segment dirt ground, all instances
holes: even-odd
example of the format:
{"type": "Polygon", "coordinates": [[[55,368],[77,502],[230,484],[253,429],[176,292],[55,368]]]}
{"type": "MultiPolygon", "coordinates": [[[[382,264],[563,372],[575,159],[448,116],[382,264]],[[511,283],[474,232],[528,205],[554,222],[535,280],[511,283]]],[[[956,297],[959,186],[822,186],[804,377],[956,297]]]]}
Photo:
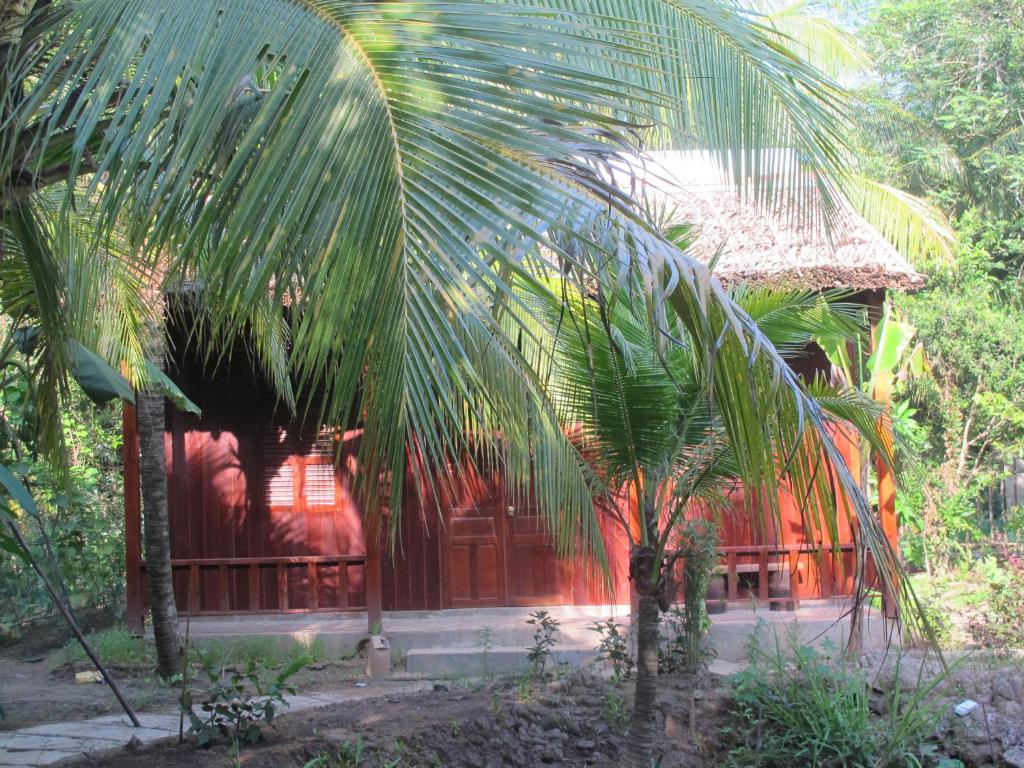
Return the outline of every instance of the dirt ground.
{"type": "MultiPolygon", "coordinates": [[[[54,667],[51,656],[42,655],[26,658],[13,652],[0,656],[0,731],[13,730],[39,724],[70,720],[80,720],[110,714],[118,714],[122,711],[109,687],[103,684],[75,684],[75,672],[93,670],[92,666],[86,663],[65,664],[54,667]]],[[[112,664],[107,667],[128,701],[140,712],[171,712],[177,710],[179,689],[162,682],[149,670],[112,664]]],[[[357,659],[342,661],[326,661],[315,664],[297,674],[292,680],[301,692],[335,691],[362,676],[364,661],[357,659]]]]}
{"type": "MultiPolygon", "coordinates": [[[[529,685],[499,682],[466,690],[438,684],[433,692],[365,701],[298,713],[278,721],[259,744],[243,749],[241,765],[251,768],[300,768],[321,757],[325,768],[341,765],[363,768],[431,767],[466,768],[561,766],[607,768],[620,765],[631,684],[619,687],[587,672],[576,672],[560,680],[529,685]]],[[[668,676],[661,679],[658,752],[663,755],[662,768],[721,766],[719,746],[707,740],[705,735],[720,733],[727,718],[726,693],[717,678],[668,676]],[[702,698],[694,702],[693,728],[690,732],[692,691],[699,688],[702,698]]],[[[78,767],[102,765],[111,768],[199,768],[229,764],[223,744],[205,750],[186,742],[80,761],[78,767]]]]}
{"type": "MultiPolygon", "coordinates": [[[[510,681],[438,683],[430,693],[394,695],[295,713],[275,721],[258,744],[244,748],[240,764],[252,768],[499,768],[540,768],[547,765],[604,768],[620,765],[633,683],[618,685],[590,672],[578,671],[549,682],[510,681]]],[[[934,738],[944,754],[961,759],[968,766],[1023,766],[1008,756],[1024,756],[1024,663],[1019,659],[966,658],[945,678],[934,659],[921,668],[920,655],[868,654],[861,663],[879,691],[898,687],[908,692],[937,677],[943,680],[928,696],[946,712],[934,738]],[[980,711],[970,718],[953,717],[952,706],[967,697],[979,702],[980,711]]],[[[659,679],[658,753],[663,756],[661,768],[722,766],[731,746],[730,683],[721,677],[668,675],[659,679]]],[[[52,667],[52,659],[27,660],[0,656],[0,703],[4,710],[3,730],[37,723],[86,718],[120,711],[107,686],[75,684],[73,666],[52,667]]],[[[76,765],[124,768],[230,766],[224,740],[205,750],[188,738],[184,744],[168,743],[80,760],[76,765]]],[[[136,669],[114,668],[118,680],[139,711],[175,711],[177,690],[136,669]]],[[[317,662],[294,679],[299,692],[336,691],[362,678],[362,660],[317,662]]]]}

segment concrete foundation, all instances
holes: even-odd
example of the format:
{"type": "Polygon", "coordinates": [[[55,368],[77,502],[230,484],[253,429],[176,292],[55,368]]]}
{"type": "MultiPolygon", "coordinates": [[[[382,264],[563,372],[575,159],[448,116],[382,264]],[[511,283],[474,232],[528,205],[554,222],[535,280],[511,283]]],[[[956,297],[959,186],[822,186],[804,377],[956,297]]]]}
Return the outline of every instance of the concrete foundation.
{"type": "MultiPolygon", "coordinates": [[[[382,624],[390,643],[393,663],[410,673],[425,676],[476,675],[486,671],[505,673],[527,668],[526,649],[533,641],[533,627],[525,623],[533,608],[496,608],[387,613],[382,624]]],[[[713,616],[709,642],[722,662],[743,662],[747,657],[747,647],[756,629],[762,647],[789,646],[791,635],[801,645],[829,639],[841,648],[849,636],[848,604],[836,601],[805,601],[796,612],[772,611],[743,603],[713,616]]],[[[317,643],[329,654],[353,653],[368,636],[365,614],[342,614],[296,614],[266,617],[238,616],[214,619],[196,618],[191,621],[191,640],[199,646],[219,640],[250,640],[257,636],[284,645],[317,643]]],[[[556,664],[578,666],[594,659],[599,638],[591,625],[609,617],[628,628],[629,606],[565,607],[545,607],[559,622],[556,664]]],[[[864,621],[863,648],[878,647],[884,643],[883,621],[876,611],[864,621]]]]}

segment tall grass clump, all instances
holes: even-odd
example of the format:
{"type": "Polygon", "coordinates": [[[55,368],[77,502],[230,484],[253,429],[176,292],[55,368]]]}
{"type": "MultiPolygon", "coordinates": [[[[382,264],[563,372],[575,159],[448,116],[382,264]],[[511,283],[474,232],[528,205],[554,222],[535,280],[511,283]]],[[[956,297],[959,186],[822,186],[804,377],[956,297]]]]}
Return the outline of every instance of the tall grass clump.
{"type": "Polygon", "coordinates": [[[903,692],[897,684],[891,691],[876,692],[865,675],[809,646],[801,646],[792,637],[787,653],[779,642],[769,651],[761,649],[756,633],[750,649],[750,666],[735,677],[735,735],[739,743],[728,755],[728,765],[737,767],[776,768],[877,768],[922,766],[924,756],[934,751],[929,741],[935,733],[941,714],[941,706],[931,694],[944,677],[926,681],[920,678],[913,692],[903,692]]]}

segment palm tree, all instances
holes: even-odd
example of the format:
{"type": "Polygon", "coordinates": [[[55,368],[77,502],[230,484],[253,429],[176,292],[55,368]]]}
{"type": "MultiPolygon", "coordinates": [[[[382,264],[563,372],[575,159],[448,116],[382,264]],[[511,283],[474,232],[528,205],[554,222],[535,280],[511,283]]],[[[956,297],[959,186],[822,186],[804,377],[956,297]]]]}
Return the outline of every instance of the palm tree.
{"type": "MultiPolygon", "coordinates": [[[[492,310],[510,299],[509,277],[541,268],[535,244],[547,241],[567,206],[613,210],[655,246],[657,239],[598,170],[605,159],[646,124],[734,155],[737,180],[757,176],[765,162],[760,146],[799,146],[817,183],[792,188],[828,207],[841,126],[838,88],[768,39],[755,18],[722,3],[623,2],[617,18],[577,2],[441,5],[268,0],[242,3],[85,1],[39,6],[26,23],[13,76],[22,90],[3,148],[9,197],[21,199],[49,180],[87,174],[105,227],[126,221],[128,239],[152,259],[173,251],[177,270],[189,271],[212,248],[207,271],[211,305],[232,310],[221,326],[238,325],[267,292],[293,303],[294,366],[301,384],[328,379],[324,418],[334,420],[357,405],[367,418],[363,460],[368,480],[386,472],[400,479],[406,444],[416,435],[435,470],[466,448],[463,432],[446,426],[465,413],[518,439],[519,456],[536,452],[537,421],[503,397],[519,385],[535,391],[492,310]],[[496,337],[506,359],[501,374],[482,366],[496,337]]],[[[700,287],[709,280],[703,267],[681,258],[674,267],[686,278],[674,297],[701,324],[710,303],[728,300],[700,287]]],[[[512,483],[538,483],[552,520],[566,492],[586,508],[583,479],[578,472],[571,488],[552,471],[531,472],[519,461],[512,483]]],[[[652,302],[663,301],[661,257],[652,248],[627,269],[648,276],[652,302]]],[[[582,274],[599,274],[600,266],[556,249],[546,263],[573,263],[582,274]]],[[[567,448],[544,452],[564,463],[567,448]]],[[[542,433],[557,440],[550,417],[542,433]]],[[[378,483],[364,488],[372,503],[378,483]]]]}
{"type": "MultiPolygon", "coordinates": [[[[140,459],[139,470],[143,517],[143,537],[150,605],[159,673],[165,680],[181,671],[181,643],[178,630],[178,620],[173,583],[170,541],[170,524],[167,500],[167,473],[165,461],[165,400],[163,392],[154,386],[144,385],[136,393],[136,411],[140,459]]],[[[147,357],[150,362],[160,365],[164,356],[164,326],[151,320],[147,325],[147,357]]]]}
{"type": "MultiPolygon", "coordinates": [[[[354,2],[347,0],[6,0],[0,7],[4,121],[0,126],[0,215],[36,276],[47,258],[30,227],[18,226],[44,186],[67,181],[68,204],[80,176],[98,202],[99,244],[119,225],[142,267],[189,275],[202,263],[215,336],[236,332],[266,300],[291,302],[292,367],[301,386],[327,380],[322,420],[338,421],[356,408],[365,415],[364,494],[373,511],[381,474],[393,477],[392,506],[399,510],[406,445],[413,443],[439,477],[470,445],[469,435],[502,435],[500,450],[513,486],[532,487],[553,528],[565,531],[593,517],[588,471],[563,434],[544,387],[524,357],[519,339],[531,331],[512,286],[555,271],[588,286],[639,285],[652,339],[690,338],[697,379],[726,393],[717,410],[745,479],[771,484],[780,445],[808,472],[823,450],[834,456],[821,413],[752,321],[708,274],[656,231],[605,174],[608,158],[638,140],[695,144],[718,152],[740,186],[761,199],[780,190],[758,185],[774,156],[764,148],[791,146],[807,172],[784,180],[787,201],[801,210],[831,214],[844,160],[843,90],[781,43],[760,16],[723,1],[621,0],[597,9],[587,0],[440,3],[354,2]],[[575,221],[608,212],[630,239],[631,249],[562,247],[567,210],[575,221]]],[[[61,339],[60,302],[46,293],[46,333],[61,339]]],[[[875,552],[883,576],[898,581],[899,569],[890,551],[875,552]]]]}
{"type": "MultiPolygon", "coordinates": [[[[610,490],[637,498],[639,528],[623,516],[617,520],[631,544],[630,578],[638,596],[636,693],[626,746],[627,765],[637,768],[651,765],[654,734],[660,614],[674,599],[672,569],[681,552],[671,550],[672,537],[696,500],[716,509],[732,481],[745,478],[749,446],[735,437],[726,420],[748,406],[744,401],[753,396],[759,412],[772,421],[771,404],[777,400],[770,381],[755,377],[748,383],[714,377],[709,388],[700,370],[699,348],[688,335],[660,350],[652,341],[644,308],[622,294],[607,312],[594,300],[582,298],[568,285],[569,303],[530,300],[541,324],[539,351],[546,360],[550,391],[564,422],[579,427],[581,448],[610,490]]],[[[731,295],[769,342],[788,354],[800,354],[814,338],[848,339],[861,332],[863,308],[843,303],[841,294],[738,288],[731,295]]],[[[817,479],[805,475],[803,461],[786,464],[794,445],[774,443],[766,447],[775,454],[767,474],[757,474],[769,483],[761,502],[773,512],[778,485],[810,505],[805,521],[812,541],[828,537],[836,545],[840,490],[830,487],[823,468],[817,479]]],[[[841,391],[818,381],[798,384],[815,397],[827,422],[850,421],[891,459],[890,436],[878,428],[882,406],[852,391],[841,391]]],[[[791,415],[782,413],[770,431],[778,435],[793,431],[783,423],[791,415]]],[[[878,526],[862,518],[864,537],[881,537],[878,526]]],[[[765,524],[759,504],[747,508],[757,524],[765,524]]]]}
{"type": "MultiPolygon", "coordinates": [[[[144,541],[159,673],[166,678],[180,672],[180,644],[172,587],[164,457],[164,419],[165,397],[181,408],[199,411],[160,369],[163,358],[163,289],[173,290],[176,282],[148,275],[117,233],[98,248],[95,239],[96,222],[87,198],[80,200],[74,216],[62,216],[63,192],[57,184],[34,195],[25,219],[0,230],[5,247],[0,263],[0,304],[15,329],[31,331],[32,345],[21,344],[19,374],[26,379],[38,419],[38,430],[31,440],[30,452],[40,452],[60,474],[65,468],[60,399],[66,394],[66,377],[69,373],[92,398],[100,401],[118,397],[137,403],[144,515],[144,541]],[[20,249],[23,242],[34,243],[36,253],[27,255],[20,249]],[[120,362],[126,379],[103,361],[120,362]],[[47,314],[46,307],[55,302],[62,310],[58,315],[47,314]]],[[[285,402],[292,403],[283,339],[283,318],[265,301],[247,323],[257,359],[285,402]]],[[[210,333],[196,333],[195,341],[203,344],[206,354],[229,355],[228,342],[210,333]]],[[[203,300],[201,285],[193,281],[189,295],[193,315],[201,320],[211,316],[210,308],[203,300]]],[[[193,276],[202,276],[202,261],[193,276]]]]}

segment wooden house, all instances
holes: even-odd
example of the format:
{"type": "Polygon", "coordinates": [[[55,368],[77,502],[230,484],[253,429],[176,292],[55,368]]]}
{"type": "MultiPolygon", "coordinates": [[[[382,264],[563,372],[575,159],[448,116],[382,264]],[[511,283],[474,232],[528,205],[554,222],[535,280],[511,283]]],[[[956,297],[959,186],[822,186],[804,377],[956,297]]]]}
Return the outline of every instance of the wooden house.
{"type": "MultiPolygon", "coordinates": [[[[614,524],[604,525],[613,586],[609,589],[594,569],[559,560],[536,509],[511,503],[494,477],[468,477],[462,490],[437,499],[410,474],[406,479],[398,546],[393,550],[366,534],[355,488],[360,429],[306,429],[284,418],[269,387],[241,355],[218,367],[203,363],[185,343],[172,344],[171,375],[202,409],[201,419],[168,406],[165,438],[174,579],[179,611],[197,616],[222,614],[367,611],[372,625],[386,611],[508,606],[629,604],[628,545],[614,524]]],[[[693,252],[706,259],[717,256],[716,273],[726,282],[745,281],[818,290],[833,287],[852,289],[877,323],[885,291],[918,288],[923,278],[859,217],[848,211],[832,235],[799,227],[741,202],[708,165],[694,164],[692,154],[664,154],[659,177],[676,176],[676,183],[658,193],[678,220],[698,223],[701,235],[693,252]]],[[[848,594],[852,588],[852,538],[847,524],[839,558],[818,558],[818,542],[806,541],[795,500],[782,498],[782,527],[767,540],[739,517],[724,520],[721,540],[723,599],[791,602],[848,594]]],[[[142,628],[145,565],[141,560],[137,438],[132,407],[126,407],[124,418],[128,611],[130,625],[142,628]]],[[[883,470],[880,479],[880,513],[893,542],[896,536],[893,482],[883,470]]],[[[821,350],[811,349],[790,364],[807,377],[829,369],[821,350]]],[[[859,458],[851,439],[841,433],[836,438],[856,474],[859,458]]],[[[172,342],[185,337],[185,329],[171,327],[172,342]]]]}

